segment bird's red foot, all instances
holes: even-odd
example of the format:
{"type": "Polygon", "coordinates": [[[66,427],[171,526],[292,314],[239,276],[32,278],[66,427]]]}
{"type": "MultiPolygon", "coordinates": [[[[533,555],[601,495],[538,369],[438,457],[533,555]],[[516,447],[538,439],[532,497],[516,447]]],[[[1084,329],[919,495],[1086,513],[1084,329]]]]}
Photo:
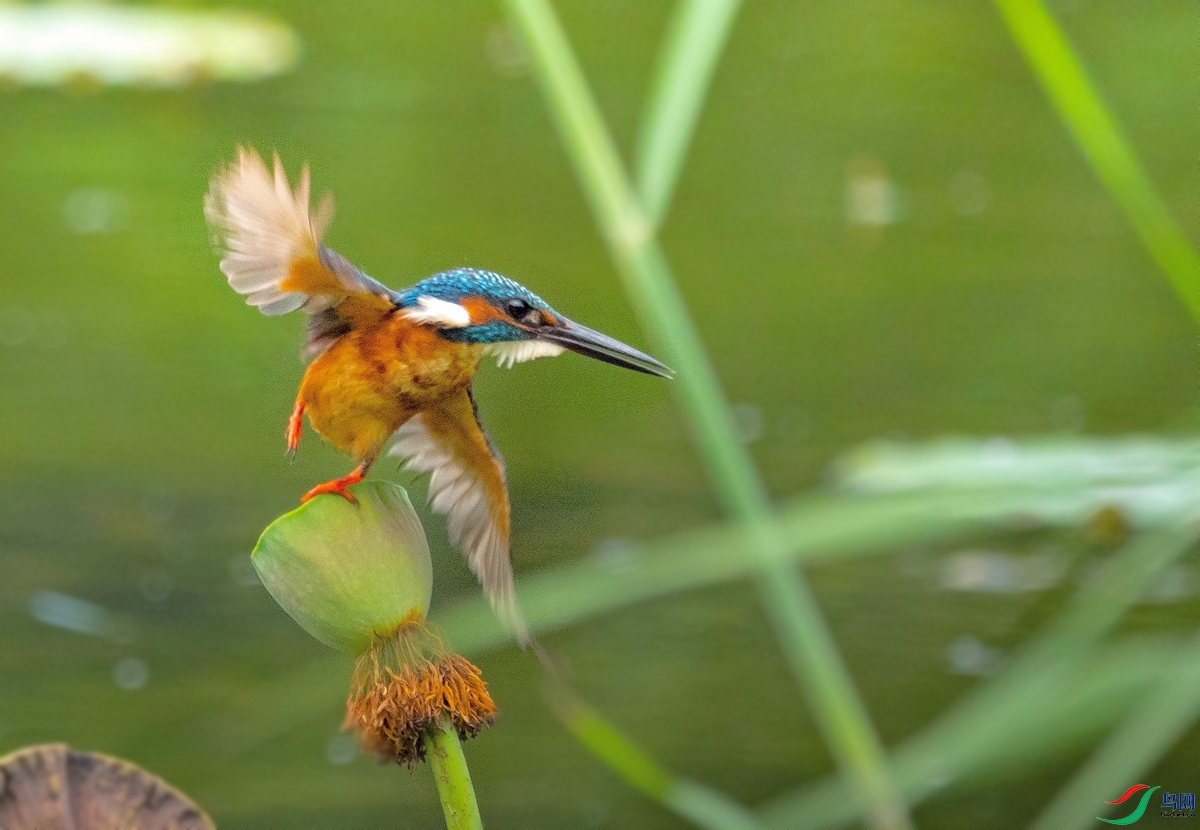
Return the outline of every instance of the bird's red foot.
{"type": "Polygon", "coordinates": [[[342,496],[352,503],[357,504],[357,498],[347,490],[347,488],[362,481],[365,476],[365,471],[362,466],[351,473],[343,477],[316,486],[303,495],[300,500],[302,504],[319,495],[327,493],[332,493],[342,496]]]}
{"type": "Polygon", "coordinates": [[[298,449],[302,433],[302,415],[305,408],[303,402],[297,401],[296,405],[289,419],[286,431],[287,452],[290,456],[294,457],[298,449]]]}

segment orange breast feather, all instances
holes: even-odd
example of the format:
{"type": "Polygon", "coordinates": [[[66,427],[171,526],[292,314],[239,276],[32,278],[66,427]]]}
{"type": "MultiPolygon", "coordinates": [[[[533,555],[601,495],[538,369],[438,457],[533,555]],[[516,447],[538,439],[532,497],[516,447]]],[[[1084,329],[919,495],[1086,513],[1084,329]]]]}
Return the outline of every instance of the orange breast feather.
{"type": "Polygon", "coordinates": [[[401,313],[391,313],[379,325],[353,330],[340,338],[308,367],[299,392],[312,426],[328,442],[359,460],[375,457],[391,435],[408,419],[470,384],[482,354],[482,347],[446,341],[428,326],[413,323],[401,313]]]}

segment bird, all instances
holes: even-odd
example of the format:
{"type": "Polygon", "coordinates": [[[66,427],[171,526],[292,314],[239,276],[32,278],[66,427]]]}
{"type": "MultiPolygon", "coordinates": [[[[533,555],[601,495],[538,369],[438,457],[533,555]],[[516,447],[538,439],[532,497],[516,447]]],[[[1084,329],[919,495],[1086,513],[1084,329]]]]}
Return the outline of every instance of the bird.
{"type": "Polygon", "coordinates": [[[227,283],[266,316],[301,311],[308,315],[303,358],[307,363],[285,432],[287,452],[294,457],[301,439],[303,416],[322,439],[352,457],[356,467],[348,474],[313,487],[302,496],[301,503],[329,493],[356,502],[350,487],[362,480],[383,453],[405,459],[405,468],[430,477],[428,489],[432,511],[446,515],[449,539],[461,551],[500,620],[524,647],[534,641],[517,605],[510,546],[510,508],[504,462],[480,422],[471,384],[484,356],[492,355],[505,367],[569,350],[616,366],[659,377],[671,378],[674,372],[654,358],[615,339],[570,320],[518,282],[487,270],[462,266],[436,274],[396,292],[364,273],[321,241],[334,216],[333,195],[325,194],[314,211],[310,206],[311,178],[307,163],[293,189],[277,153],[271,169],[254,149],[238,146],[236,159],[216,169],[203,205],[227,283]]]}

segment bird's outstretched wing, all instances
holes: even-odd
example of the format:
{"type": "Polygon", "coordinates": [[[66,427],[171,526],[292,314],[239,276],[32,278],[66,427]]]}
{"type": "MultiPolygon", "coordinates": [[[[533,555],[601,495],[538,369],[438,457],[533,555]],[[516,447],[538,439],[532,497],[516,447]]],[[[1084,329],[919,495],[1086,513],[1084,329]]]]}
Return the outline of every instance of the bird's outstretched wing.
{"type": "Polygon", "coordinates": [[[205,200],[205,212],[222,256],[220,267],[233,288],[266,315],[281,315],[301,308],[311,315],[306,356],[314,357],[345,331],[375,324],[398,305],[397,294],[355,268],[348,260],[320,243],[334,213],[332,194],[325,195],[315,213],[310,210],[310,174],[306,165],[293,191],[277,155],[271,172],[255,150],[239,147],[237,160],[216,172],[205,200]]]}
{"type": "Polygon", "coordinates": [[[510,554],[510,511],[503,463],[479,423],[476,408],[469,389],[464,388],[435,408],[424,410],[397,429],[388,453],[406,458],[406,469],[432,473],[429,485],[431,506],[436,512],[447,514],[450,539],[461,551],[480,582],[496,614],[507,627],[514,632],[523,646],[532,642],[532,636],[517,606],[510,554]]]}

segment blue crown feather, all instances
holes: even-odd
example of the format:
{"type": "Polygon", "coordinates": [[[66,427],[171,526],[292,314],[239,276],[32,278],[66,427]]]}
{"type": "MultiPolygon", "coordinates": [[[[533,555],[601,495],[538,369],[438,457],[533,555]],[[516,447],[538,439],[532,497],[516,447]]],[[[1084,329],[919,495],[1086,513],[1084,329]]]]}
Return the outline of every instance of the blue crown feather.
{"type": "Polygon", "coordinates": [[[428,296],[451,302],[459,302],[464,296],[483,296],[497,306],[510,299],[521,299],[533,307],[548,311],[553,311],[546,302],[517,282],[494,272],[472,268],[459,268],[436,274],[418,283],[401,294],[399,299],[403,307],[415,306],[419,296],[428,296]]]}

